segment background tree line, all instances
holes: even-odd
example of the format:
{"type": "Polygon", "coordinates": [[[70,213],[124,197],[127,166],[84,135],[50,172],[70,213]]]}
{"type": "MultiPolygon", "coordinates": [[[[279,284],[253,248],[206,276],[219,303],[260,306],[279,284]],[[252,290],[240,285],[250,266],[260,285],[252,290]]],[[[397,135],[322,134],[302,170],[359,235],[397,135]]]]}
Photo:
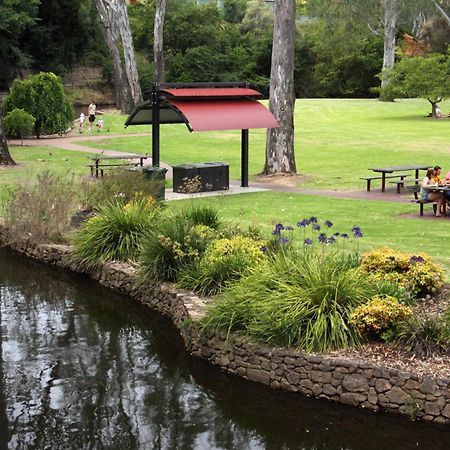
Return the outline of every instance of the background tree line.
{"type": "MultiPolygon", "coordinates": [[[[256,0],[226,0],[222,11],[213,4],[197,5],[192,0],[172,0],[167,2],[164,29],[165,80],[171,82],[247,80],[268,95],[273,25],[273,12],[265,2],[256,0]]],[[[294,87],[296,97],[364,97],[373,96],[371,88],[380,84],[377,75],[383,66],[385,17],[386,7],[391,3],[390,15],[394,14],[391,0],[363,0],[356,2],[348,0],[311,0],[297,2],[294,87]]],[[[0,16],[0,60],[0,88],[4,89],[27,69],[50,71],[62,76],[76,64],[101,65],[105,79],[113,80],[112,66],[100,29],[98,15],[93,0],[4,0],[0,16]]],[[[445,11],[450,9],[447,1],[419,0],[413,3],[395,0],[395,36],[397,43],[405,32],[428,43],[430,51],[445,52],[450,38],[450,26],[445,11]]],[[[155,0],[140,1],[128,8],[142,90],[148,90],[153,80],[153,29],[155,14],[155,0]]]]}

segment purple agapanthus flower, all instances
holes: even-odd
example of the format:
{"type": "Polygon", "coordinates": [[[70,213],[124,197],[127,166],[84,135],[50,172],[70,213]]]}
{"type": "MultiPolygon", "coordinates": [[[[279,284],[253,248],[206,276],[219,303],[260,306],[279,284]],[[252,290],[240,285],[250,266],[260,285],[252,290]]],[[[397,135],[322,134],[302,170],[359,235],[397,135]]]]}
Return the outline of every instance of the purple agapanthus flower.
{"type": "Polygon", "coordinates": [[[353,226],[352,229],[353,236],[357,238],[361,238],[363,236],[361,230],[359,226],[353,226]]]}
{"type": "Polygon", "coordinates": [[[302,220],[297,223],[297,227],[302,228],[303,228],[309,225],[310,223],[309,219],[304,219],[302,220]]]}
{"type": "Polygon", "coordinates": [[[349,239],[349,235],[346,233],[342,233],[341,235],[342,239],[349,239]]]}
{"type": "Polygon", "coordinates": [[[327,240],[328,245],[329,244],[333,244],[337,242],[336,241],[335,237],[331,236],[333,237],[329,237],[327,240]]]}
{"type": "Polygon", "coordinates": [[[280,235],[281,233],[285,228],[283,224],[279,223],[278,222],[275,226],[275,228],[272,232],[272,235],[280,235]]]}
{"type": "Polygon", "coordinates": [[[319,224],[315,223],[314,222],[313,226],[312,226],[314,231],[320,231],[321,228],[319,224]]]}
{"type": "Polygon", "coordinates": [[[309,222],[312,223],[317,223],[317,218],[315,217],[310,217],[309,222]]]}
{"type": "Polygon", "coordinates": [[[327,219],[324,223],[326,227],[331,228],[333,225],[334,224],[330,221],[328,220],[327,219]]]}
{"type": "Polygon", "coordinates": [[[318,237],[318,241],[322,243],[326,243],[327,241],[327,237],[325,233],[321,233],[318,237]]]}
{"type": "Polygon", "coordinates": [[[313,245],[313,241],[310,239],[305,239],[304,241],[304,245],[307,246],[313,245]]]}
{"type": "Polygon", "coordinates": [[[294,228],[291,226],[286,226],[285,229],[287,231],[293,231],[294,228]]]}
{"type": "Polygon", "coordinates": [[[279,243],[282,244],[286,244],[290,241],[286,238],[284,237],[280,237],[282,238],[279,238],[279,243]]]}

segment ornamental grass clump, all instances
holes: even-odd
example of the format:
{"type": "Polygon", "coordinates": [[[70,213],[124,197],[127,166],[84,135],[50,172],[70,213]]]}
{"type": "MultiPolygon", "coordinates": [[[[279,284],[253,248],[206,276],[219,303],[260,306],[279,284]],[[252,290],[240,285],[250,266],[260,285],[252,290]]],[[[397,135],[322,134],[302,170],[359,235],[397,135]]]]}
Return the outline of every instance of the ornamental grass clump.
{"type": "Polygon", "coordinates": [[[362,334],[370,338],[381,339],[384,341],[389,341],[393,339],[395,331],[399,324],[412,316],[412,310],[407,306],[400,304],[396,298],[388,296],[385,297],[375,296],[366,303],[357,307],[350,315],[350,324],[358,330],[362,334]]]}
{"type": "Polygon", "coordinates": [[[361,262],[361,268],[365,272],[374,280],[387,280],[398,284],[409,292],[415,298],[423,297],[428,294],[436,294],[440,292],[444,284],[445,273],[444,268],[437,264],[432,262],[430,257],[424,254],[409,254],[397,252],[386,247],[379,250],[368,252],[362,255],[361,262]]]}
{"type": "Polygon", "coordinates": [[[271,345],[294,346],[307,351],[326,351],[356,345],[361,341],[360,332],[349,324],[350,314],[355,308],[369,299],[371,290],[366,277],[359,268],[350,266],[347,258],[339,252],[324,252],[318,248],[304,251],[287,247],[285,251],[277,253],[255,268],[238,282],[228,288],[210,308],[202,322],[203,327],[252,336],[258,340],[271,345]]]}
{"type": "Polygon", "coordinates": [[[410,317],[399,325],[396,332],[395,341],[398,345],[416,357],[427,358],[437,354],[441,354],[448,353],[450,346],[450,332],[444,317],[439,316],[421,315],[415,314],[410,317]]]}
{"type": "Polygon", "coordinates": [[[74,251],[71,263],[71,267],[75,269],[87,269],[95,267],[106,261],[137,261],[145,237],[154,226],[159,216],[159,208],[152,197],[145,198],[141,197],[124,205],[117,203],[111,203],[101,207],[96,215],[85,222],[74,238],[74,251]]]}
{"type": "Polygon", "coordinates": [[[212,241],[207,247],[203,255],[196,265],[190,265],[181,271],[178,286],[191,289],[203,295],[211,295],[216,294],[222,290],[227,284],[237,280],[251,268],[253,268],[262,262],[266,258],[261,249],[265,241],[257,241],[245,236],[236,235],[230,238],[223,238],[212,241]]]}

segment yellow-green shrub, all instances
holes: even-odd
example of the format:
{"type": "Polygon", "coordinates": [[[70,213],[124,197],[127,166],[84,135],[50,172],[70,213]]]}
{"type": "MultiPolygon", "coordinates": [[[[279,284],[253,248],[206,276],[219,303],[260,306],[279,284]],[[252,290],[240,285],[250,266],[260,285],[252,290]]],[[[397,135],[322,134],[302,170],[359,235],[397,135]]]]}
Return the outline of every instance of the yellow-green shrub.
{"type": "Polygon", "coordinates": [[[439,265],[432,262],[430,257],[424,254],[408,254],[395,251],[386,247],[379,250],[376,250],[363,254],[361,260],[361,268],[375,280],[385,280],[397,283],[412,293],[415,297],[433,293],[437,293],[443,288],[445,270],[439,265]]]}
{"type": "Polygon", "coordinates": [[[196,267],[188,267],[180,277],[179,286],[193,289],[203,294],[209,295],[214,294],[221,290],[227,282],[239,279],[249,268],[257,265],[266,258],[260,248],[264,245],[264,241],[257,241],[245,236],[237,235],[230,238],[223,238],[212,241],[206,249],[203,256],[196,267]]]}
{"type": "Polygon", "coordinates": [[[383,334],[395,328],[397,324],[412,316],[412,310],[408,307],[401,304],[393,297],[388,296],[384,297],[375,296],[365,304],[359,306],[351,313],[349,323],[360,332],[367,335],[384,338],[383,334]]]}

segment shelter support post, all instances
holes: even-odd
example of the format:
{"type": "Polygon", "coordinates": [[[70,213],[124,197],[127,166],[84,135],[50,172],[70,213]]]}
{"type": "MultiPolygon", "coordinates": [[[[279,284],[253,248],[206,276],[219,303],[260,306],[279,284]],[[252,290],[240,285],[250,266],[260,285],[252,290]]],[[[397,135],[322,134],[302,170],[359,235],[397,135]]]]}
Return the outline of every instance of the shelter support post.
{"type": "Polygon", "coordinates": [[[249,130],[244,128],[241,132],[241,187],[248,187],[248,154],[249,134],[249,130]]]}
{"type": "Polygon", "coordinates": [[[152,166],[159,166],[160,162],[160,109],[158,89],[154,86],[152,93],[152,166]]]}

